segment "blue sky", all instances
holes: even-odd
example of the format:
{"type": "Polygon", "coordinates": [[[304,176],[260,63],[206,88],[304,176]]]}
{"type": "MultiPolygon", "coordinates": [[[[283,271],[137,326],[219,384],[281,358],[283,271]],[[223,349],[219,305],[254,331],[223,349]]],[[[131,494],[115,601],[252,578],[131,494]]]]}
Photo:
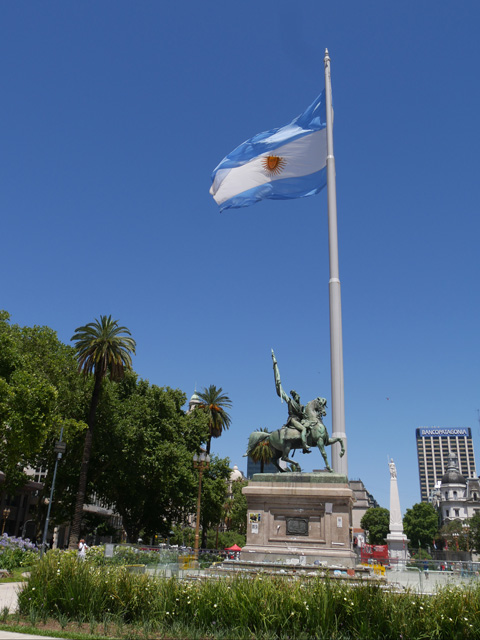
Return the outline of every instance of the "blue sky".
{"type": "MultiPolygon", "coordinates": [[[[211,448],[246,471],[244,453],[249,432],[259,427],[278,428],[287,414],[275,392],[269,349],[275,349],[285,389],[296,388],[305,401],[319,395],[331,397],[329,351],[327,194],[295,201],[267,202],[220,214],[209,192],[211,171],[236,145],[260,131],[284,125],[304,110],[323,88],[323,54],[327,46],[332,60],[340,263],[342,290],[346,420],[350,477],[361,478],[382,506],[389,507],[388,455],[396,461],[402,510],[420,500],[414,431],[418,426],[471,427],[479,459],[479,314],[478,117],[480,102],[478,26],[480,11],[478,2],[335,2],[270,0],[234,2],[62,2],[3,2],[0,7],[0,63],[2,82],[0,109],[1,305],[19,325],[51,325],[67,343],[76,327],[108,313],[130,328],[137,342],[134,370],[154,384],[182,388],[188,395],[211,384],[223,387],[233,401],[231,428],[211,448]]],[[[323,466],[318,452],[301,458],[305,471],[323,466]]],[[[330,411],[325,423],[331,432],[330,411]]]]}

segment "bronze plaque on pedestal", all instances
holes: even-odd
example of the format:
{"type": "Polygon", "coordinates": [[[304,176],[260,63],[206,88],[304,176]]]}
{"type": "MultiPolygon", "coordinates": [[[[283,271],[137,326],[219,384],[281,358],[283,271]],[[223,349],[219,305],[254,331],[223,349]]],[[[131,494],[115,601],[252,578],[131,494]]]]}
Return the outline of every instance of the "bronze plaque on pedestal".
{"type": "Polygon", "coordinates": [[[286,518],[286,535],[297,535],[308,536],[308,518],[286,518]]]}

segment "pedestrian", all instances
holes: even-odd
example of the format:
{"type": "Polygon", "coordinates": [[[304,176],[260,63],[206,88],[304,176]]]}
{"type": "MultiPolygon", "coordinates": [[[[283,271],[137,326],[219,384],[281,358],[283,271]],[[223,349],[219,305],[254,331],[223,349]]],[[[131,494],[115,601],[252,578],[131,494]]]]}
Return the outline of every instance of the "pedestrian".
{"type": "Polygon", "coordinates": [[[83,560],[85,559],[88,548],[87,544],[86,544],[84,539],[80,539],[80,540],[78,544],[78,557],[83,560]]]}
{"type": "Polygon", "coordinates": [[[429,576],[428,572],[429,566],[428,567],[428,562],[426,559],[423,564],[424,569],[424,573],[427,580],[429,576]]]}

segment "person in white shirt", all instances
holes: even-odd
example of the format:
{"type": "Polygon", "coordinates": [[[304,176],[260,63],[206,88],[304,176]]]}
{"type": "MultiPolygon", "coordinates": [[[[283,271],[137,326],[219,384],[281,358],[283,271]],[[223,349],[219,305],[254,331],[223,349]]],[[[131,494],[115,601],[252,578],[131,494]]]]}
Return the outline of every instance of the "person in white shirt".
{"type": "Polygon", "coordinates": [[[85,559],[86,553],[88,549],[88,547],[84,539],[80,539],[79,543],[78,544],[78,555],[82,560],[85,559]]]}

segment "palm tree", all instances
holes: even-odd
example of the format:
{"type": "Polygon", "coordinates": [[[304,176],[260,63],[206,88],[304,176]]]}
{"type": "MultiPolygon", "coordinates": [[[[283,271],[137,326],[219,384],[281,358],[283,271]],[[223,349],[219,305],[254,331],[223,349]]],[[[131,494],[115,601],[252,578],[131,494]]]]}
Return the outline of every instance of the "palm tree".
{"type": "Polygon", "coordinates": [[[88,467],[91,453],[96,414],[102,388],[103,379],[109,371],[111,380],[117,380],[123,377],[125,369],[130,369],[132,365],[131,353],[135,354],[136,343],[128,329],[122,326],[118,326],[118,321],[109,316],[101,316],[99,320],[77,328],[74,335],[71,339],[75,345],[80,370],[86,375],[94,374],[94,384],[87,421],[88,428],[86,433],[73,521],[70,534],[70,548],[76,548],[79,537],[87,484],[88,467]]]}
{"type": "MultiPolygon", "coordinates": [[[[272,460],[273,456],[273,452],[267,439],[262,441],[258,442],[250,454],[251,459],[256,463],[260,461],[260,473],[264,473],[264,464],[267,463],[267,464],[272,460]]],[[[268,433],[268,429],[263,429],[263,431],[268,433]]]]}
{"type": "Polygon", "coordinates": [[[210,452],[210,448],[211,438],[219,438],[222,434],[223,430],[228,429],[231,423],[231,419],[225,409],[232,406],[231,400],[227,395],[222,393],[222,388],[217,389],[215,385],[211,385],[207,388],[204,388],[203,392],[196,392],[201,401],[196,407],[207,414],[208,418],[209,435],[207,440],[206,449],[208,455],[210,452]]]}

